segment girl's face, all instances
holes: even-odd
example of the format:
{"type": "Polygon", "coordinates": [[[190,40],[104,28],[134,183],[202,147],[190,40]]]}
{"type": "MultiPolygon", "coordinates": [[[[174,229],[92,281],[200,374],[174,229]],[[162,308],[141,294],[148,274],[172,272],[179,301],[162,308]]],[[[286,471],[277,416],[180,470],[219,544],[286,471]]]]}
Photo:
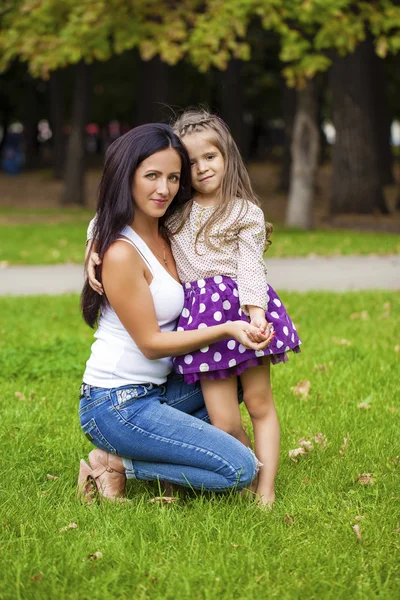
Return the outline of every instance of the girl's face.
{"type": "Polygon", "coordinates": [[[216,194],[220,187],[224,176],[225,168],[224,159],[218,148],[211,142],[210,137],[206,132],[199,132],[184,136],[183,141],[188,151],[192,167],[192,185],[198,194],[208,196],[216,194]]]}
{"type": "Polygon", "coordinates": [[[150,217],[158,218],[164,215],[179,189],[181,168],[181,159],[178,153],[171,147],[153,154],[142,162],[137,168],[133,178],[132,191],[136,211],[150,217]]]}

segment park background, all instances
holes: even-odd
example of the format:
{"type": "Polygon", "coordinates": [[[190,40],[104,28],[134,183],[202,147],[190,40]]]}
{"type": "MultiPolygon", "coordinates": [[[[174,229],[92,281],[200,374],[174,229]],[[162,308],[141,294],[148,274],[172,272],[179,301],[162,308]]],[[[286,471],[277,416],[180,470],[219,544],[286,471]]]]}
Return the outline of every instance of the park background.
{"type": "Polygon", "coordinates": [[[326,269],[339,256],[364,256],[369,291],[280,292],[304,342],[302,354],[273,369],[273,386],[282,429],[282,444],[276,508],[266,514],[238,495],[179,494],[172,504],[151,501],[164,492],[155,485],[133,484],[127,489],[131,504],[82,506],[74,494],[79,460],[91,448],[80,431],[77,414],[78,389],[93,335],[81,320],[78,294],[0,298],[0,366],[2,478],[0,486],[1,526],[0,598],[297,598],[398,598],[400,594],[399,394],[400,311],[397,291],[374,290],[374,272],[367,267],[372,254],[393,262],[400,255],[399,89],[400,9],[395,1],[307,0],[147,0],[4,0],[0,8],[0,283],[12,269],[24,266],[82,264],[87,223],[95,211],[96,195],[105,149],[118,135],[143,122],[172,120],[185,106],[205,104],[217,112],[230,127],[244,157],[267,219],[276,226],[266,260],[307,257],[310,277],[318,290],[317,259],[326,257],[326,269]]]}

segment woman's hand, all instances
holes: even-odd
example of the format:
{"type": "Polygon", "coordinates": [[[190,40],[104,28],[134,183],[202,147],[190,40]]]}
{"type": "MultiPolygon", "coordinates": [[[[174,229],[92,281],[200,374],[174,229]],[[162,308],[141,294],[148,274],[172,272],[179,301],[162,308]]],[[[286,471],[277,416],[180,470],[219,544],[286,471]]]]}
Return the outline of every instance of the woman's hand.
{"type": "Polygon", "coordinates": [[[95,270],[96,266],[100,265],[102,261],[96,251],[92,251],[89,256],[87,264],[86,271],[87,276],[90,287],[96,292],[102,296],[104,292],[102,285],[96,278],[96,274],[95,270]]]}
{"type": "Polygon", "coordinates": [[[235,321],[230,324],[231,332],[232,337],[248,349],[256,350],[264,350],[269,345],[273,338],[274,334],[270,328],[268,328],[265,334],[262,334],[258,328],[251,324],[241,320],[239,321],[235,321]],[[261,340],[259,341],[253,341],[255,340],[261,340]]]}

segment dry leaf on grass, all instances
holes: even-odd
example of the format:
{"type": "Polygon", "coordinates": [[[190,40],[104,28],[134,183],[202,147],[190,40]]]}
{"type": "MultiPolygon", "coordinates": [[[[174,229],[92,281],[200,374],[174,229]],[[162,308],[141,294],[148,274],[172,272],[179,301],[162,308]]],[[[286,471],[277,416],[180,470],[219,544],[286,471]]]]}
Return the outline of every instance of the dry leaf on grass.
{"type": "Polygon", "coordinates": [[[20,400],[22,401],[26,399],[25,398],[24,394],[18,391],[16,392],[15,393],[15,397],[16,397],[20,400]]]}
{"type": "Polygon", "coordinates": [[[382,315],[379,316],[382,318],[389,318],[390,316],[391,303],[389,302],[385,302],[384,305],[384,311],[382,315]]]}
{"type": "Polygon", "coordinates": [[[97,552],[89,554],[88,557],[89,560],[92,561],[96,560],[101,559],[103,555],[102,552],[98,551],[97,552]]]}
{"type": "Polygon", "coordinates": [[[400,458],[399,456],[395,456],[391,458],[392,463],[395,464],[399,464],[400,462],[400,458]]]}
{"type": "Polygon", "coordinates": [[[32,576],[32,578],[31,578],[33,582],[37,582],[41,580],[43,576],[43,574],[44,573],[41,572],[37,573],[38,574],[32,576]]]}
{"type": "Polygon", "coordinates": [[[29,401],[32,401],[35,397],[35,393],[33,392],[32,391],[29,395],[29,401]]]}
{"type": "Polygon", "coordinates": [[[354,518],[354,519],[356,523],[360,522],[361,520],[365,518],[363,515],[359,515],[354,518]]]}
{"type": "Polygon", "coordinates": [[[283,520],[286,525],[288,525],[293,526],[295,522],[293,517],[287,513],[283,516],[283,520]]]}
{"type": "Polygon", "coordinates": [[[55,475],[49,474],[47,474],[46,477],[47,480],[57,480],[59,477],[55,475]]]}
{"type": "Polygon", "coordinates": [[[349,439],[349,433],[347,433],[347,435],[344,439],[343,443],[339,451],[340,454],[343,458],[344,456],[345,452],[347,448],[350,437],[349,439]]]}
{"type": "Polygon", "coordinates": [[[399,411],[399,409],[394,407],[389,407],[388,410],[389,412],[394,413],[398,413],[399,411]]]}
{"type": "Polygon", "coordinates": [[[374,485],[375,482],[373,473],[364,473],[358,475],[357,480],[360,485],[374,485]]]}
{"type": "Polygon", "coordinates": [[[361,542],[362,541],[362,537],[359,525],[357,524],[353,526],[353,529],[356,535],[358,540],[361,542]]]}
{"type": "Polygon", "coordinates": [[[233,543],[231,543],[231,545],[234,549],[235,548],[239,547],[239,544],[233,543]]]}
{"type": "Polygon", "coordinates": [[[307,450],[305,448],[301,447],[294,449],[289,451],[288,453],[290,460],[297,463],[298,462],[298,458],[296,457],[307,454],[307,450]]]}
{"type": "Polygon", "coordinates": [[[300,396],[302,399],[306,399],[309,393],[310,388],[312,383],[308,380],[302,380],[295,386],[290,388],[293,393],[298,396],[300,396]]]}
{"type": "Polygon", "coordinates": [[[159,503],[164,505],[168,504],[172,504],[180,499],[177,497],[159,496],[153,498],[149,500],[149,502],[154,504],[159,503]]]}
{"type": "Polygon", "coordinates": [[[321,448],[325,448],[327,444],[327,439],[325,435],[320,432],[319,432],[312,438],[316,444],[318,444],[321,448]]]}
{"type": "Polygon", "coordinates": [[[400,345],[396,345],[394,349],[396,351],[394,352],[399,352],[400,350],[400,345]]]}
{"type": "Polygon", "coordinates": [[[71,522],[73,523],[68,523],[70,524],[64,527],[59,530],[60,532],[64,532],[72,529],[76,529],[78,527],[77,523],[71,522]]]}
{"type": "Polygon", "coordinates": [[[362,320],[367,320],[369,317],[368,312],[364,310],[359,313],[356,312],[351,314],[350,317],[352,320],[360,318],[362,320]]]}
{"type": "Polygon", "coordinates": [[[257,584],[260,583],[260,582],[264,576],[265,575],[261,575],[256,578],[256,582],[257,584]]]}
{"type": "Polygon", "coordinates": [[[325,364],[318,364],[320,365],[316,365],[313,369],[313,373],[320,372],[326,372],[327,370],[327,368],[325,364]]]}
{"type": "Polygon", "coordinates": [[[335,337],[331,340],[336,344],[346,346],[351,346],[352,344],[352,342],[348,340],[343,338],[341,339],[335,337]]]}
{"type": "Polygon", "coordinates": [[[313,444],[308,440],[304,439],[306,438],[301,438],[299,441],[299,447],[303,448],[308,452],[312,451],[314,448],[313,444]]]}
{"type": "Polygon", "coordinates": [[[371,405],[366,402],[362,402],[358,404],[358,408],[360,409],[364,409],[366,410],[371,408],[371,405]]]}

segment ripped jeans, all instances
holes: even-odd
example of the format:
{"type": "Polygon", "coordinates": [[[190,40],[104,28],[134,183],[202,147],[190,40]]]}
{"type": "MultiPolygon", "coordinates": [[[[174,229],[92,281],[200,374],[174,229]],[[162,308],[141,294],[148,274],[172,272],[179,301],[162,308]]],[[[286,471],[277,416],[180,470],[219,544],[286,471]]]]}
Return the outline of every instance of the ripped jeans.
{"type": "Polygon", "coordinates": [[[165,480],[188,487],[213,491],[223,491],[235,487],[240,488],[248,486],[256,475],[256,464],[252,451],[230,435],[210,425],[199,384],[187,386],[180,375],[171,374],[165,386],[157,386],[151,383],[140,385],[129,385],[118,388],[106,389],[82,384],[79,415],[83,432],[94,445],[108,452],[122,456],[127,478],[143,480],[165,480]]]}

